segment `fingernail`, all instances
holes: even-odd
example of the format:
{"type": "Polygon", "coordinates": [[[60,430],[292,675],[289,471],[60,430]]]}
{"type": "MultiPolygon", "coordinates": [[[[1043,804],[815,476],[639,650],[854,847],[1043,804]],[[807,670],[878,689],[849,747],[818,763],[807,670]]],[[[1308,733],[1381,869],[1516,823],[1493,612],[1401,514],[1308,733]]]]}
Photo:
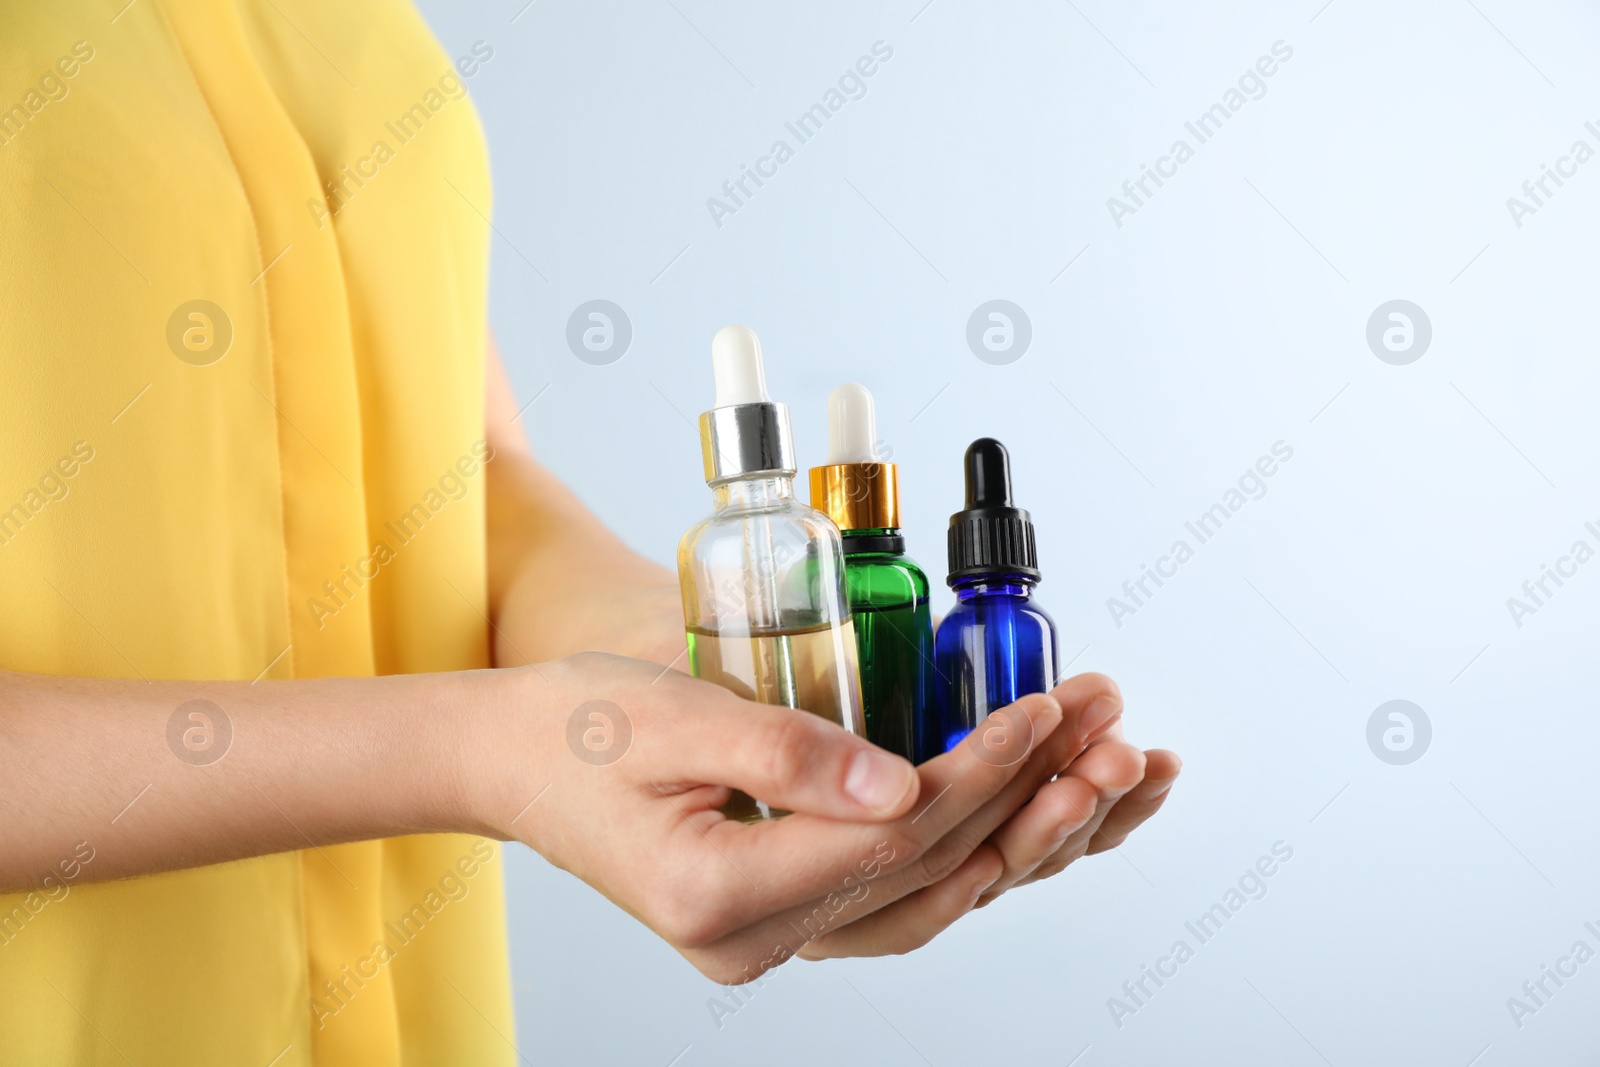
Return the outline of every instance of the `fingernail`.
{"type": "Polygon", "coordinates": [[[1153,798],[1161,796],[1170,791],[1177,779],[1175,777],[1165,781],[1152,790],[1149,795],[1153,798]]]}
{"type": "Polygon", "coordinates": [[[862,806],[874,811],[892,810],[909,790],[914,772],[905,761],[885,753],[872,750],[863,750],[854,757],[850,765],[844,785],[845,791],[862,806]]]}
{"type": "Polygon", "coordinates": [[[1123,708],[1121,697],[1105,692],[1090,703],[1083,720],[1083,730],[1086,735],[1091,735],[1109,723],[1123,708]]]}

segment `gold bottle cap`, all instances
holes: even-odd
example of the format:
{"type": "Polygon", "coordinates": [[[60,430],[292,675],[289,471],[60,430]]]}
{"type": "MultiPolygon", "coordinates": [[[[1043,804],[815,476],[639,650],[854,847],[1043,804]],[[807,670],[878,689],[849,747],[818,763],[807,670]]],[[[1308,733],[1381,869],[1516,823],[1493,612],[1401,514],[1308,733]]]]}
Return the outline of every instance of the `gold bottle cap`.
{"type": "Polygon", "coordinates": [[[810,473],[811,505],[827,515],[841,531],[872,529],[899,529],[900,515],[897,469],[896,464],[877,462],[832,464],[811,468],[810,473]]]}
{"type": "Polygon", "coordinates": [[[857,383],[843,383],[831,392],[828,403],[829,463],[810,469],[812,506],[828,515],[841,531],[900,528],[898,483],[895,465],[877,460],[875,406],[869,390],[857,383]]]}

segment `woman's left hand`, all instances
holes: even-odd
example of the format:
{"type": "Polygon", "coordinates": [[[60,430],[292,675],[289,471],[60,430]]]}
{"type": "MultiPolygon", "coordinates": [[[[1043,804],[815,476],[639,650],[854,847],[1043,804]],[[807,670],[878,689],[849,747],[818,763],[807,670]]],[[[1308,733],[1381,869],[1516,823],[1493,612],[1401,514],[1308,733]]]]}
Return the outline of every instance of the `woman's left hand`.
{"type": "MultiPolygon", "coordinates": [[[[807,959],[900,954],[920,948],[973,908],[986,906],[1009,889],[1053,876],[1083,856],[1115,848],[1162,806],[1182,767],[1176,754],[1166,750],[1142,751],[1123,740],[1120,721],[1066,766],[990,836],[952,875],[864,918],[809,942],[799,955],[807,959]]],[[[1085,673],[1061,683],[1052,693],[1068,713],[1108,697],[1121,703],[1120,691],[1110,677],[1085,673]]]]}

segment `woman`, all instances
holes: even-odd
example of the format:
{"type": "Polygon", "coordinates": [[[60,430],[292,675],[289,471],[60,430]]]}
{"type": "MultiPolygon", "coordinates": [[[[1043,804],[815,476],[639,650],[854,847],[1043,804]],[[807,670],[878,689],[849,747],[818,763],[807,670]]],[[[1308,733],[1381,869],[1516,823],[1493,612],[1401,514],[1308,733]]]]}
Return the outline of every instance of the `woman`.
{"type": "Polygon", "coordinates": [[[533,461],[484,322],[490,189],[481,133],[464,86],[496,53],[487,42],[452,61],[409,6],[386,0],[66,0],[0,7],[0,398],[0,583],[11,607],[0,622],[0,992],[0,1063],[514,1063],[498,840],[520,840],[594,885],[720,982],[744,982],[785,959],[906,952],[1003,890],[1119,842],[1159,806],[1179,767],[1170,752],[1142,753],[1119,739],[1120,696],[1109,679],[1086,674],[1018,704],[1035,744],[1002,767],[962,749],[916,769],[804,713],[755,705],[669,669],[684,652],[674,577],[625,548],[533,461]],[[800,813],[771,826],[728,824],[716,811],[732,785],[800,813]],[[621,760],[576,741],[594,722],[632,737],[621,760]]]}

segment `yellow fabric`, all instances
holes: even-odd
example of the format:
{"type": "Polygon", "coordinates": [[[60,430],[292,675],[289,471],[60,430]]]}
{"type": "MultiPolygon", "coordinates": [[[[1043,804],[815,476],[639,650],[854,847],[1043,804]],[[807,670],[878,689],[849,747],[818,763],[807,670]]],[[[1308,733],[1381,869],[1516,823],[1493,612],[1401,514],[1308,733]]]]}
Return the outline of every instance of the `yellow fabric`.
{"type": "MultiPolygon", "coordinates": [[[[477,668],[487,664],[482,433],[488,186],[482,133],[465,88],[494,50],[448,57],[404,0],[0,0],[0,598],[0,667],[65,675],[198,679],[304,678],[477,668]]],[[[482,839],[435,835],[353,844],[111,884],[58,879],[49,891],[0,898],[0,1064],[329,1065],[515,1063],[499,851],[482,839]]],[[[82,829],[88,854],[63,865],[92,871],[92,848],[140,817],[137,802],[82,829]]],[[[228,760],[194,768],[173,757],[175,772],[227,774],[228,760]]]]}

